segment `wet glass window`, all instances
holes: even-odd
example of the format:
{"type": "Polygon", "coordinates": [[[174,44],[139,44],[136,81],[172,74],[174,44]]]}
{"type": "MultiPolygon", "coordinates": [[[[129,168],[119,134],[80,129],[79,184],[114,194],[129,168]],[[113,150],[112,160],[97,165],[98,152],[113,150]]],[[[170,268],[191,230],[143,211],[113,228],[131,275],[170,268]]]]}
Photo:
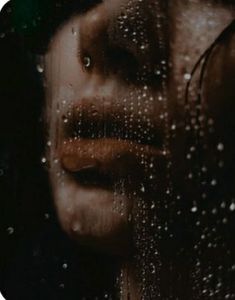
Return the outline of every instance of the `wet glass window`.
{"type": "Polygon", "coordinates": [[[5,5],[0,16],[0,98],[2,107],[0,121],[0,191],[1,231],[0,290],[6,299],[116,300],[189,299],[235,299],[235,168],[234,164],[235,152],[235,1],[217,0],[144,0],[58,1],[16,0],[5,5]]]}

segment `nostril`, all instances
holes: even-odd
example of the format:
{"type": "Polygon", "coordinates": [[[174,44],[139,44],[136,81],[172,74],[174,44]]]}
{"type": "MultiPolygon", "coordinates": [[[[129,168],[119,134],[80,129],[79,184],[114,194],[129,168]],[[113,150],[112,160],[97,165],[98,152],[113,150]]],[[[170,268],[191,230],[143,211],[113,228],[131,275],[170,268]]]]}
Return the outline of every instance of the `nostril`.
{"type": "Polygon", "coordinates": [[[89,68],[91,65],[91,57],[89,56],[85,56],[83,59],[84,66],[87,68],[89,68]]]}
{"type": "Polygon", "coordinates": [[[89,70],[92,68],[93,62],[91,56],[88,54],[84,54],[86,55],[82,55],[81,60],[82,66],[83,64],[84,69],[88,71],[89,70]]]}

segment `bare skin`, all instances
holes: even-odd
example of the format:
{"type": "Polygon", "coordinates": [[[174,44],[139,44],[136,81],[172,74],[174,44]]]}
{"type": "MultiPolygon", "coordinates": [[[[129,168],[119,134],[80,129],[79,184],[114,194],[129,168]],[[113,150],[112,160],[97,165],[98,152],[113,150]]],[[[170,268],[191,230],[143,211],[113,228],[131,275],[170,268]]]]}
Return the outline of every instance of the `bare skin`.
{"type": "MultiPolygon", "coordinates": [[[[169,183],[167,177],[167,160],[170,154],[175,164],[182,160],[179,156],[182,148],[183,138],[179,137],[173,150],[169,148],[166,127],[183,117],[178,111],[183,108],[185,90],[189,75],[198,58],[208,47],[233,18],[233,12],[228,6],[207,1],[174,1],[167,7],[148,0],[143,2],[122,0],[106,0],[82,14],[73,16],[60,27],[52,40],[48,51],[45,56],[45,70],[47,109],[48,139],[50,144],[48,156],[55,205],[60,223],[65,232],[80,243],[87,245],[95,249],[130,259],[135,247],[133,239],[133,219],[137,211],[136,204],[140,198],[149,203],[154,203],[157,192],[159,202],[169,183]],[[155,17],[159,14],[167,18],[167,24],[162,23],[155,17]]],[[[128,292],[132,299],[137,300],[141,298],[131,262],[124,266],[124,277],[129,278],[129,287],[124,283],[123,299],[128,299],[128,292]]],[[[177,176],[177,170],[173,172],[177,176]]]]}

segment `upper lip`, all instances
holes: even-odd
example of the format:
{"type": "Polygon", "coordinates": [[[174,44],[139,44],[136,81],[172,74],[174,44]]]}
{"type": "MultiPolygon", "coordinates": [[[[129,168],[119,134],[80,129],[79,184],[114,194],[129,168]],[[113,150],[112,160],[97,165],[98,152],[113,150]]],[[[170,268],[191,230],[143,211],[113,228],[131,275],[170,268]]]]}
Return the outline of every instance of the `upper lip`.
{"type": "Polygon", "coordinates": [[[81,98],[74,107],[64,117],[69,121],[64,124],[65,134],[68,137],[76,137],[88,139],[113,138],[120,140],[128,140],[140,144],[153,146],[158,148],[162,147],[164,138],[163,133],[164,121],[157,117],[160,113],[160,105],[151,104],[149,108],[144,102],[142,106],[133,105],[132,108],[129,103],[123,103],[120,101],[107,97],[103,98],[99,97],[93,97],[91,98],[81,98]]]}
{"type": "Polygon", "coordinates": [[[133,115],[133,111],[125,111],[125,116],[123,111],[117,110],[107,100],[93,102],[86,99],[86,101],[80,101],[78,106],[74,107],[68,118],[69,121],[65,123],[65,133],[67,138],[63,142],[59,150],[60,160],[63,168],[72,175],[79,175],[78,181],[84,181],[84,175],[88,185],[94,183],[100,186],[102,180],[110,185],[109,179],[113,182],[122,179],[139,178],[142,182],[150,172],[154,172],[153,165],[158,164],[158,170],[166,155],[162,149],[162,136],[156,132],[156,127],[148,124],[148,118],[143,118],[139,124],[133,115]],[[132,113],[132,128],[124,127],[124,120],[131,117],[132,113]],[[141,132],[139,125],[140,123],[145,134],[141,132]],[[77,125],[80,119],[80,126],[77,125]]]}

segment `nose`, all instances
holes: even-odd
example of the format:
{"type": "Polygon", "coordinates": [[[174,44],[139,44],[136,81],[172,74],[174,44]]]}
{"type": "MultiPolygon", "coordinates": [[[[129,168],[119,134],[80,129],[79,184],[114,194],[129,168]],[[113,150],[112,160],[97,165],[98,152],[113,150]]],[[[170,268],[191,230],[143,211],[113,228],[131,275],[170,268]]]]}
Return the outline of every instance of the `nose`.
{"type": "Polygon", "coordinates": [[[94,73],[105,76],[116,75],[132,81],[154,81],[158,79],[161,69],[165,67],[162,63],[166,60],[166,50],[163,46],[163,41],[166,31],[166,26],[161,24],[161,18],[156,22],[156,14],[165,14],[165,7],[156,8],[152,1],[147,0],[143,1],[111,0],[105,1],[87,12],[80,20],[80,59],[87,72],[94,73]]]}

